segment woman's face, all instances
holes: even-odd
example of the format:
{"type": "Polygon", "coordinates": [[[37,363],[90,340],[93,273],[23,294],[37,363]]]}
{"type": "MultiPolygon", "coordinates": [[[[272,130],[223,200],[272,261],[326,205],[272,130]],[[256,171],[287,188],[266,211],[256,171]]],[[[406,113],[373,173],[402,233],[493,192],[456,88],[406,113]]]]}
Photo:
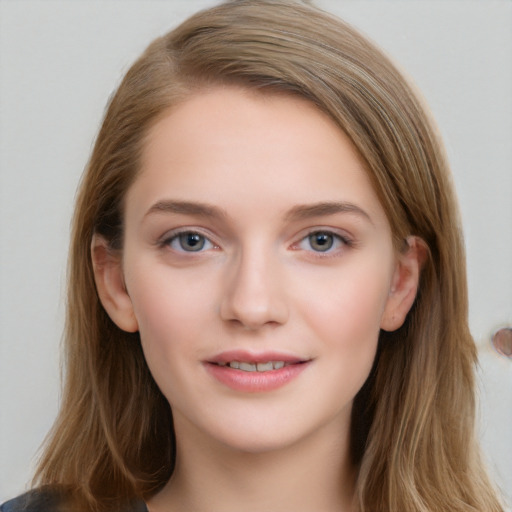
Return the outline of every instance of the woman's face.
{"type": "Polygon", "coordinates": [[[122,272],[134,322],[123,324],[127,330],[139,330],[145,356],[153,377],[172,407],[177,436],[193,436],[242,450],[261,451],[287,446],[313,435],[347,432],[353,398],[366,380],[374,360],[379,332],[389,315],[391,290],[398,271],[388,221],[367,177],[363,163],[349,140],[326,115],[304,100],[288,96],[256,93],[234,88],[219,88],[191,97],[159,121],[150,132],[143,156],[141,173],[127,194],[122,272]]]}

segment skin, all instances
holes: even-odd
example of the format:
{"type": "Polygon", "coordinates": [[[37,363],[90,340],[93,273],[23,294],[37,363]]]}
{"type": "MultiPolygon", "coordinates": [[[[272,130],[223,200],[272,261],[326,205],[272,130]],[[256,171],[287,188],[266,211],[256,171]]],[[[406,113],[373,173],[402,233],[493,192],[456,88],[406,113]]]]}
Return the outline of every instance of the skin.
{"type": "Polygon", "coordinates": [[[125,331],[139,331],[147,363],[156,381],[172,407],[177,441],[177,467],[166,487],[148,502],[149,511],[211,510],[352,511],[355,472],[349,462],[349,426],[353,399],[367,378],[374,359],[380,329],[393,330],[400,326],[413,302],[419,275],[418,243],[411,237],[408,251],[399,254],[393,249],[390,225],[367,176],[364,163],[347,137],[330,119],[305,100],[283,95],[269,95],[232,88],[215,88],[189,98],[163,117],[150,131],[140,174],[126,196],[125,237],[122,258],[110,252],[101,236],[93,239],[93,257],[99,296],[114,322],[125,331]],[[228,350],[242,350],[253,355],[275,350],[306,362],[296,377],[274,391],[238,391],[215,379],[208,370],[208,362],[228,350]],[[184,231],[195,233],[195,252],[178,235],[184,231]]]}

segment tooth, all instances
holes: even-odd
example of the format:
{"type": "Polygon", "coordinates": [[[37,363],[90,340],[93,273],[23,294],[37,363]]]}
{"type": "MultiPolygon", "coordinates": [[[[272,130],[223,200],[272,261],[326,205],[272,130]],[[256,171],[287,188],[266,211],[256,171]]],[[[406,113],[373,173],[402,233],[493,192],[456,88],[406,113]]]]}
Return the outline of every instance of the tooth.
{"type": "Polygon", "coordinates": [[[257,365],[255,364],[248,363],[244,362],[240,362],[239,365],[239,369],[244,371],[253,372],[257,371],[257,365]]]}
{"type": "Polygon", "coordinates": [[[240,363],[237,361],[233,361],[229,363],[229,366],[234,369],[239,369],[240,367],[240,363]]]}
{"type": "Polygon", "coordinates": [[[273,365],[272,362],[268,362],[266,363],[257,363],[257,370],[258,372],[262,372],[269,371],[273,369],[273,365]]]}
{"type": "Polygon", "coordinates": [[[283,368],[285,365],[286,364],[282,361],[277,361],[273,363],[273,368],[277,370],[283,368]]]}
{"type": "Polygon", "coordinates": [[[227,366],[227,363],[221,362],[217,363],[219,366],[227,366]]]}

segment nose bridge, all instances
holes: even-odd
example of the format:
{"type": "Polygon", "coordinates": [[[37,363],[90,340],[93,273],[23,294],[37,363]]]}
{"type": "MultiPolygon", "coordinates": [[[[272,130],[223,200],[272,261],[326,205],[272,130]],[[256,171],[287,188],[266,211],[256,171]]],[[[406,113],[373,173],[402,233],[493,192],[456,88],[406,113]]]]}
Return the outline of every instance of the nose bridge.
{"type": "Polygon", "coordinates": [[[241,248],[232,262],[221,305],[221,315],[224,319],[242,324],[246,328],[255,329],[266,324],[277,324],[284,323],[288,316],[288,309],[285,298],[285,291],[282,285],[282,271],[278,255],[261,241],[253,240],[241,248]]]}

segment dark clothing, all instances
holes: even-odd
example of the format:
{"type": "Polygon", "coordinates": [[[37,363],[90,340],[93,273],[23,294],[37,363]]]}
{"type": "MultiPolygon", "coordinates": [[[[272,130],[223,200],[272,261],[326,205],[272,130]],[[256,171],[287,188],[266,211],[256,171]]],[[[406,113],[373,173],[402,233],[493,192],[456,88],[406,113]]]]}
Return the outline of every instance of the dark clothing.
{"type": "MultiPolygon", "coordinates": [[[[85,510],[78,510],[79,507],[73,505],[69,495],[63,492],[58,492],[54,490],[33,490],[0,505],[0,512],[88,512],[85,510]]],[[[145,504],[142,500],[138,500],[121,509],[116,508],[114,512],[148,512],[145,504]]]]}

